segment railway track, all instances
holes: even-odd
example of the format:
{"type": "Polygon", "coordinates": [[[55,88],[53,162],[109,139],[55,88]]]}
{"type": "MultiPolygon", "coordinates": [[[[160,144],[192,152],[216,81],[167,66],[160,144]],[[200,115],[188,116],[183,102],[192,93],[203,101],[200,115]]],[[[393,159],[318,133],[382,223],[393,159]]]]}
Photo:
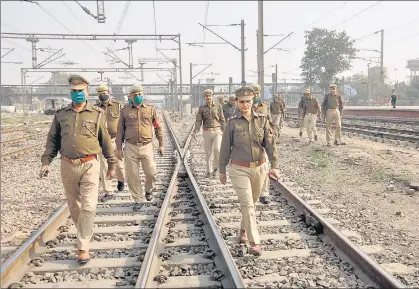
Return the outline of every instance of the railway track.
{"type": "Polygon", "coordinates": [[[4,161],[4,160],[12,158],[17,157],[32,150],[42,147],[44,144],[44,142],[39,142],[22,148],[14,149],[12,150],[1,154],[1,160],[4,161]]]}
{"type": "MultiPolygon", "coordinates": [[[[159,288],[199,287],[208,288],[235,287],[234,278],[230,276],[228,266],[234,266],[230,259],[219,257],[229,251],[213,236],[217,231],[207,225],[210,215],[205,214],[191,184],[179,172],[181,151],[176,139],[171,142],[167,141],[165,157],[156,157],[158,174],[157,179],[157,190],[152,201],[145,204],[139,213],[132,210],[133,203],[128,192],[119,193],[111,200],[99,202],[91,246],[92,258],[88,264],[80,267],[75,260],[75,250],[76,230],[70,219],[66,203],[25,243],[2,265],[2,286],[12,288],[61,288],[78,287],[101,288],[118,287],[131,288],[135,286],[159,288]]],[[[166,130],[166,139],[170,140],[169,131],[166,130]]]]}
{"type": "Polygon", "coordinates": [[[273,201],[270,205],[257,204],[256,209],[263,251],[262,256],[257,258],[246,254],[248,248],[238,244],[239,235],[240,213],[238,201],[230,183],[225,186],[220,184],[217,178],[207,179],[203,162],[204,156],[203,143],[193,143],[186,155],[185,166],[193,183],[198,187],[210,210],[237,266],[246,286],[250,288],[261,287],[294,287],[352,287],[377,286],[385,288],[401,288],[405,286],[391,274],[405,273],[409,271],[404,264],[384,263],[380,266],[367,255],[376,253],[380,251],[379,246],[355,246],[351,239],[358,234],[353,231],[339,231],[333,226],[338,222],[333,219],[328,219],[321,216],[328,213],[328,209],[320,207],[321,203],[312,195],[306,193],[299,196],[290,189],[292,182],[282,182],[271,181],[271,194],[273,201]]]}
{"type": "MultiPolygon", "coordinates": [[[[326,212],[312,209],[316,202],[305,201],[296,195],[283,182],[272,182],[273,203],[269,205],[257,205],[258,220],[264,252],[260,258],[247,254],[247,247],[237,244],[240,217],[239,204],[230,183],[223,187],[216,178],[209,179],[204,176],[203,158],[203,144],[190,143],[192,135],[188,134],[183,149],[175,137],[164,157],[156,157],[158,174],[157,191],[152,202],[146,202],[140,212],[132,212],[132,202],[128,193],[118,193],[114,199],[98,204],[95,230],[91,245],[92,261],[81,267],[75,260],[75,229],[68,217],[68,211],[65,204],[9,259],[2,266],[2,287],[49,288],[79,287],[88,288],[110,287],[169,288],[199,288],[290,287],[360,287],[372,285],[388,288],[404,288],[402,284],[365,255],[374,249],[367,247],[360,249],[330,224],[332,220],[325,219],[319,214],[326,212]]],[[[173,135],[173,130],[167,121],[165,132],[167,140],[173,135]]]]}
{"type": "MultiPolygon", "coordinates": [[[[342,121],[342,131],[344,131],[357,134],[373,136],[380,139],[388,139],[393,140],[404,141],[416,144],[416,146],[419,146],[419,131],[411,129],[406,129],[392,128],[381,126],[377,126],[358,124],[342,121]]],[[[296,122],[300,122],[302,120],[296,116],[288,116],[287,119],[292,120],[296,122]]],[[[315,126],[325,128],[325,122],[317,122],[315,126]]],[[[335,124],[331,126],[335,129],[335,124]]]]}
{"type": "Polygon", "coordinates": [[[28,136],[24,136],[26,137],[21,137],[12,139],[4,140],[1,141],[1,145],[6,145],[16,143],[25,142],[28,138],[28,136]]]}

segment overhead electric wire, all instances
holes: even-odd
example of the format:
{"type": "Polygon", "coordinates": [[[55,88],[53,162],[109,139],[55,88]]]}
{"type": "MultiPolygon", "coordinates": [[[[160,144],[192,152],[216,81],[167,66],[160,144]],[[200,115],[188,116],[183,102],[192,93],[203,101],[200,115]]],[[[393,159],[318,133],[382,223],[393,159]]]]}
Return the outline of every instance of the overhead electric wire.
{"type": "Polygon", "coordinates": [[[352,41],[358,41],[368,37],[379,33],[381,31],[378,31],[374,32],[365,36],[358,38],[352,41]]]}
{"type": "Polygon", "coordinates": [[[21,32],[19,30],[13,27],[2,20],[1,19],[1,24],[17,32],[21,32]]]}
{"type": "MultiPolygon", "coordinates": [[[[49,12],[43,7],[38,3],[36,2],[30,2],[36,4],[45,12],[49,15],[55,20],[64,28],[74,35],[76,34],[72,31],[60,21],[53,15],[49,12]]],[[[83,41],[85,40],[79,39],[81,42],[88,46],[91,50],[97,54],[101,54],[95,49],[90,44],[90,43],[83,41]]]]}
{"type": "MultiPolygon", "coordinates": [[[[154,0],[152,2],[153,6],[154,22],[154,34],[157,35],[157,30],[156,17],[155,2],[154,0]]],[[[156,38],[156,44],[155,48],[156,52],[156,58],[158,58],[158,53],[157,49],[158,44],[158,40],[156,38]]]]}
{"type": "MultiPolygon", "coordinates": [[[[114,34],[114,35],[118,35],[121,28],[130,3],[128,0],[123,11],[120,19],[115,33],[114,34]]],[[[115,42],[116,41],[112,41],[108,49],[112,50],[113,46],[115,42]]]]}
{"type": "Polygon", "coordinates": [[[87,27],[77,16],[65,2],[66,1],[62,1],[63,3],[72,14],[77,20],[86,30],[88,32],[91,34],[93,34],[87,27]]]}
{"type": "Polygon", "coordinates": [[[383,1],[379,1],[370,6],[366,8],[355,14],[349,18],[341,22],[333,27],[331,28],[333,29],[340,25],[345,23],[351,20],[361,14],[374,7],[383,1]]]}
{"type": "Polygon", "coordinates": [[[325,17],[334,12],[340,8],[348,3],[348,1],[347,1],[342,4],[336,7],[319,18],[312,23],[311,22],[310,27],[312,26],[320,20],[325,18],[325,17]]]}
{"type": "Polygon", "coordinates": [[[416,32],[416,33],[409,35],[408,35],[404,37],[399,39],[398,41],[403,40],[414,37],[414,36],[418,36],[419,34],[419,32],[416,32]]]}

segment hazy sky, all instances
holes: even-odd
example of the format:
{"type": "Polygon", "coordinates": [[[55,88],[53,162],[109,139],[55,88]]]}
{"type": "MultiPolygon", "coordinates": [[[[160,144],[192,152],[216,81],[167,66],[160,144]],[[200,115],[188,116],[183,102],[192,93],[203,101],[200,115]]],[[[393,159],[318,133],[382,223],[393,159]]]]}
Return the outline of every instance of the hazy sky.
{"type": "MultiPolygon", "coordinates": [[[[278,64],[279,79],[286,77],[288,83],[299,78],[299,66],[305,48],[304,41],[304,31],[314,27],[333,28],[339,31],[345,30],[353,39],[361,38],[381,29],[385,29],[384,44],[384,64],[389,71],[390,80],[394,81],[394,69],[397,69],[397,80],[403,80],[410,74],[405,61],[419,57],[419,19],[417,15],[419,8],[419,1],[346,1],[324,1],[320,2],[286,1],[264,1],[264,34],[287,34],[294,31],[293,35],[281,43],[278,47],[291,50],[291,52],[272,50],[265,55],[265,74],[270,75],[275,70],[271,66],[278,64]],[[361,14],[354,16],[374,4],[379,3],[361,14]]],[[[257,71],[256,42],[256,32],[258,24],[258,1],[155,1],[156,26],[157,34],[181,34],[182,48],[183,83],[189,83],[189,63],[202,64],[213,64],[206,72],[213,73],[217,83],[228,83],[228,77],[233,77],[233,82],[239,83],[241,79],[240,52],[229,45],[206,45],[202,48],[189,46],[187,42],[223,42],[206,30],[204,37],[203,28],[197,24],[232,24],[244,19],[246,40],[246,82],[257,82],[257,76],[253,71],[257,71]]],[[[1,32],[46,33],[115,34],[127,1],[105,1],[106,24],[101,24],[85,13],[75,1],[40,1],[41,6],[61,22],[65,28],[46,12],[35,4],[17,1],[1,1],[1,32]]],[[[64,48],[65,56],[57,61],[75,61],[77,65],[68,67],[125,67],[121,64],[108,64],[108,58],[101,52],[111,45],[111,41],[79,41],[39,40],[38,47],[64,48]]],[[[24,40],[9,40],[1,39],[2,56],[8,51],[2,48],[16,48],[13,52],[4,57],[1,61],[23,61],[22,65],[1,63],[1,84],[21,84],[20,69],[31,67],[31,55],[30,44],[24,40]]],[[[153,1],[131,1],[118,34],[154,34],[153,1]]],[[[155,41],[134,42],[134,64],[138,67],[138,58],[165,58],[154,50],[155,41]]],[[[240,26],[230,27],[208,27],[240,48],[240,26]]],[[[356,41],[355,48],[380,50],[380,33],[356,41]]],[[[346,76],[360,72],[366,73],[368,61],[354,60],[352,70],[343,74],[346,76]]],[[[145,83],[160,83],[164,82],[153,72],[145,73],[145,83]]],[[[27,84],[41,76],[46,76],[38,82],[49,79],[50,73],[30,73],[27,84]]],[[[265,37],[265,50],[280,40],[283,36],[265,37]]],[[[96,15],[96,1],[79,1],[96,15]]],[[[119,82],[132,83],[132,81],[117,77],[125,75],[112,73],[106,75],[119,82]]],[[[159,48],[177,48],[176,42],[167,42],[158,43],[159,48]]],[[[379,56],[378,53],[363,51],[357,55],[361,57],[379,56]]],[[[128,63],[128,52],[124,50],[115,53],[128,63]]],[[[113,44],[114,50],[127,46],[125,42],[120,41],[113,44]]],[[[38,52],[38,63],[50,55],[46,52],[38,52]]],[[[179,56],[177,51],[162,51],[170,58],[179,56]]],[[[201,78],[211,78],[211,74],[197,76],[194,82],[201,78]]],[[[85,74],[91,79],[98,77],[97,73],[85,74]]],[[[50,64],[44,67],[66,67],[59,64],[50,64]]],[[[204,67],[197,65],[194,69],[194,74],[204,67]]],[[[265,82],[271,82],[271,76],[265,76],[265,82]]],[[[160,76],[167,79],[167,74],[161,71],[160,76]]],[[[146,64],[150,67],[154,67],[158,64],[146,64]]],[[[141,73],[134,73],[139,79],[141,73]]]]}

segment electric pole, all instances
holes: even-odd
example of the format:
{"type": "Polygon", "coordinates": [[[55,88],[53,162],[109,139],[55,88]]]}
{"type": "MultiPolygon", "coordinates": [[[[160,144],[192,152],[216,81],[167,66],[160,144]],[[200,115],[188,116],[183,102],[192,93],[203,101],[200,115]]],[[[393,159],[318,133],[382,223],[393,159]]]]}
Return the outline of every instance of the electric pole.
{"type": "Polygon", "coordinates": [[[194,96],[192,92],[193,85],[192,84],[193,77],[192,74],[192,62],[190,62],[190,94],[191,108],[195,107],[194,106],[195,101],[194,96]]]}
{"type": "MultiPolygon", "coordinates": [[[[199,75],[213,64],[194,64],[190,63],[190,90],[191,100],[193,95],[192,92],[192,83],[194,78],[199,75]],[[207,65],[206,67],[193,76],[193,66],[198,66],[200,65],[207,65]]],[[[200,101],[196,101],[197,107],[200,101]]],[[[193,105],[191,105],[191,108],[193,108],[193,105]]]]}
{"type": "Polygon", "coordinates": [[[261,88],[260,95],[262,100],[264,100],[264,53],[263,36],[264,32],[263,27],[263,1],[259,0],[258,3],[258,23],[257,40],[258,46],[257,44],[258,52],[258,82],[261,88]]]}
{"type": "Polygon", "coordinates": [[[244,29],[245,23],[244,25],[244,20],[241,20],[241,24],[240,22],[241,28],[241,67],[242,79],[241,83],[243,87],[246,83],[245,76],[245,38],[244,29]]]}
{"type": "Polygon", "coordinates": [[[384,85],[384,69],[383,62],[384,50],[383,52],[384,46],[384,30],[382,29],[380,30],[381,34],[381,40],[380,59],[380,79],[379,92],[379,96],[382,103],[382,92],[384,85]]]}

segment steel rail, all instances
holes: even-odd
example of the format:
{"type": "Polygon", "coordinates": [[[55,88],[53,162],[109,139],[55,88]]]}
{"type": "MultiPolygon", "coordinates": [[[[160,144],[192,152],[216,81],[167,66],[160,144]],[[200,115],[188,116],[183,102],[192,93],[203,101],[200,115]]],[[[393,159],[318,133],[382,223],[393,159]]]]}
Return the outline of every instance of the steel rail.
{"type": "MultiPolygon", "coordinates": [[[[402,129],[398,129],[382,127],[371,126],[354,124],[342,123],[341,128],[344,131],[349,132],[366,134],[378,137],[384,138],[384,137],[395,140],[408,141],[419,143],[419,137],[414,134],[419,135],[419,131],[408,130],[402,129]],[[375,130],[368,130],[368,126],[369,127],[375,130]],[[382,129],[384,131],[379,131],[378,129],[382,129]],[[397,134],[398,131],[401,134],[397,134]]],[[[324,123],[317,122],[316,125],[318,127],[322,127],[322,128],[326,127],[324,123]]],[[[300,119],[297,117],[288,117],[288,119],[296,120],[300,119]]],[[[336,126],[332,124],[332,128],[336,129],[336,126]]]]}
{"type": "Polygon", "coordinates": [[[21,270],[21,268],[26,268],[28,263],[31,259],[33,254],[39,255],[43,253],[46,249],[45,245],[47,241],[55,238],[59,233],[58,228],[66,223],[67,218],[70,214],[68,208],[67,202],[64,202],[54,214],[38,229],[34,235],[23,244],[19,248],[15,253],[2,264],[1,269],[1,288],[7,288],[10,284],[19,280],[25,275],[25,270],[21,270]]]}
{"type": "Polygon", "coordinates": [[[142,264],[135,287],[136,288],[145,288],[151,277],[153,259],[157,256],[156,251],[158,247],[159,239],[162,229],[164,225],[164,221],[171,196],[173,192],[177,187],[177,179],[179,171],[179,168],[181,164],[179,156],[177,158],[177,164],[175,168],[168,188],[164,199],[154,228],[151,237],[150,242],[148,245],[146,253],[144,258],[142,264]]]}
{"type": "Polygon", "coordinates": [[[145,288],[151,277],[153,259],[156,257],[156,251],[158,247],[159,239],[162,230],[163,223],[173,190],[176,189],[177,179],[181,163],[180,160],[180,152],[181,148],[178,141],[175,136],[171,128],[168,127],[168,123],[164,114],[164,112],[162,112],[166,127],[170,133],[170,134],[178,152],[177,163],[164,199],[154,228],[152,233],[148,247],[144,258],[142,264],[135,287],[136,288],[145,288]]]}
{"type": "Polygon", "coordinates": [[[321,226],[322,233],[331,241],[335,248],[336,248],[345,254],[361,271],[364,274],[374,282],[381,288],[406,288],[406,286],[404,285],[393,276],[380,267],[378,263],[373,260],[365,253],[327,221],[300,197],[291,191],[283,182],[275,180],[271,178],[271,184],[280,191],[282,196],[297,209],[298,212],[306,218],[314,218],[321,226]]]}
{"type": "MultiPolygon", "coordinates": [[[[210,229],[208,233],[211,234],[208,241],[214,242],[214,248],[216,252],[216,256],[214,260],[216,261],[217,265],[225,265],[225,268],[218,268],[229,275],[227,278],[223,279],[223,284],[224,288],[247,288],[242,277],[228,248],[221,234],[205,200],[194,177],[189,165],[185,159],[189,152],[188,148],[194,128],[194,125],[192,127],[182,154],[182,163],[186,171],[198,199],[203,210],[203,213],[207,221],[206,224],[210,229]]],[[[168,127],[174,138],[175,136],[173,130],[165,114],[163,114],[168,127]]]]}

